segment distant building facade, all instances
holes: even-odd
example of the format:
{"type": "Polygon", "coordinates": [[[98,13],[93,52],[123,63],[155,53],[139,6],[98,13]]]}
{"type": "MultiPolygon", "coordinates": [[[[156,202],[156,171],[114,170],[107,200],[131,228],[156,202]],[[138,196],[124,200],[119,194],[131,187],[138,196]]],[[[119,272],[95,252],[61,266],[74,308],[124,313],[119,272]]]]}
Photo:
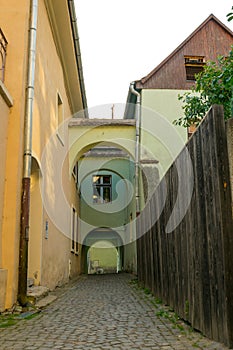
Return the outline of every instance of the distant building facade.
{"type": "Polygon", "coordinates": [[[207,61],[211,60],[216,62],[219,55],[228,56],[233,42],[233,32],[213,15],[211,15],[165,59],[153,70],[146,76],[139,80],[135,81],[129,91],[127,99],[127,106],[125,112],[125,118],[135,118],[136,102],[140,99],[141,114],[140,115],[140,135],[141,151],[140,155],[141,161],[149,160],[148,151],[152,152],[153,156],[158,162],[157,167],[161,178],[165,173],[183,147],[187,139],[188,135],[187,129],[179,126],[172,125],[172,122],[183,115],[182,102],[178,100],[178,95],[191,90],[195,83],[195,75],[202,70],[207,61]],[[138,92],[140,97],[136,97],[138,92]]]}

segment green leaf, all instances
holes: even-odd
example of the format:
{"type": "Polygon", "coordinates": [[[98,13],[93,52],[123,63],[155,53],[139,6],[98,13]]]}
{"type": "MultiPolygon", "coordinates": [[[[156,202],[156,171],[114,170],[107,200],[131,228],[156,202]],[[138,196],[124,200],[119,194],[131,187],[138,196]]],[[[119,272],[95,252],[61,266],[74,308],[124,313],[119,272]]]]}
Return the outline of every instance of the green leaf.
{"type": "Polygon", "coordinates": [[[216,104],[222,104],[224,108],[224,114],[226,119],[232,116],[233,100],[233,46],[232,46],[228,57],[218,56],[217,61],[208,61],[205,66],[202,72],[196,75],[196,84],[194,88],[192,88],[192,92],[186,92],[182,95],[178,94],[178,99],[183,103],[182,108],[184,114],[175,120],[174,120],[173,124],[185,127],[192,125],[198,125],[202,119],[203,119],[211,105],[216,104]]]}

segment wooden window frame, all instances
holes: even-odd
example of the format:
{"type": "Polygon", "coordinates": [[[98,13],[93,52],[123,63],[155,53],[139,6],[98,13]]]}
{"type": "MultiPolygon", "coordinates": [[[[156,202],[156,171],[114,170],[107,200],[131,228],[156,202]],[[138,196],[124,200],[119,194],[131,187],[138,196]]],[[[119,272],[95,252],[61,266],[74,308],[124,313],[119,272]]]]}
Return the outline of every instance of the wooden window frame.
{"type": "Polygon", "coordinates": [[[195,81],[195,75],[203,71],[203,69],[205,65],[205,57],[203,56],[199,56],[185,55],[184,58],[185,62],[186,78],[187,81],[195,81]]]}

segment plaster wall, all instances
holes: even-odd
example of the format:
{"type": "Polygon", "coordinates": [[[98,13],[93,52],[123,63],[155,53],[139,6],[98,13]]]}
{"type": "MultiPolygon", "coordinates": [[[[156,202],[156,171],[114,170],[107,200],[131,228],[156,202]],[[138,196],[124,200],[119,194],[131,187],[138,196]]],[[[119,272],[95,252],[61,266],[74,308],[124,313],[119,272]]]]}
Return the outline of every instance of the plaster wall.
{"type": "Polygon", "coordinates": [[[124,242],[129,242],[130,238],[130,234],[134,235],[134,231],[130,233],[130,215],[132,216],[135,211],[134,188],[134,166],[130,159],[113,159],[97,157],[97,158],[85,157],[79,163],[79,176],[81,196],[80,207],[80,212],[81,224],[80,229],[83,239],[92,230],[99,227],[109,227],[118,232],[124,242]],[[97,204],[93,203],[93,188],[92,177],[97,174],[100,175],[112,175],[112,200],[110,203],[102,204],[97,204]]]}
{"type": "Polygon", "coordinates": [[[40,2],[38,17],[37,50],[36,63],[33,132],[33,155],[38,161],[40,169],[35,170],[32,179],[36,182],[32,194],[33,201],[31,207],[31,239],[29,265],[30,276],[34,278],[36,284],[41,284],[52,289],[61,284],[66,282],[70,276],[74,276],[80,273],[79,255],[71,252],[71,226],[72,204],[78,211],[78,202],[74,180],[69,174],[68,155],[68,130],[66,122],[70,117],[72,113],[65,81],[63,67],[60,56],[57,50],[46,7],[44,2],[40,2]],[[37,254],[34,253],[37,246],[37,254]]]}
{"type": "Polygon", "coordinates": [[[70,174],[71,174],[76,161],[87,151],[95,146],[100,145],[100,147],[104,143],[117,147],[121,148],[131,155],[133,159],[135,155],[135,126],[113,126],[104,126],[91,127],[89,126],[69,127],[69,160],[70,174]]]}
{"type": "MultiPolygon", "coordinates": [[[[67,3],[61,0],[57,1],[56,7],[64,15],[51,21],[45,4],[49,1],[41,0],[38,3],[38,21],[35,70],[35,84],[33,114],[33,156],[37,164],[37,169],[32,174],[32,190],[29,241],[29,277],[34,276],[36,284],[47,283],[52,286],[66,280],[71,273],[74,275],[79,273],[79,256],[70,252],[71,204],[78,208],[78,202],[73,179],[68,177],[68,135],[65,131],[65,127],[57,131],[58,123],[58,93],[62,101],[62,111],[64,120],[71,116],[71,100],[67,86],[70,69],[77,74],[70,77],[79,85],[75,56],[72,50],[73,42],[67,3]],[[62,27],[62,23],[66,23],[65,35],[70,54],[69,67],[65,72],[64,59],[59,51],[53,26],[62,27]],[[55,216],[51,218],[44,201],[43,195],[47,192],[51,208],[55,202],[54,208],[55,216]],[[49,239],[45,240],[44,235],[44,228],[47,217],[52,222],[49,226],[50,234],[49,239]],[[54,147],[48,149],[46,162],[42,162],[45,149],[50,140],[54,147]],[[61,213],[65,228],[62,231],[56,221],[61,213]],[[47,179],[41,193],[40,179],[47,179]],[[65,200],[67,209],[64,214],[62,208],[65,200]],[[57,186],[53,184],[61,172],[57,186]],[[63,157],[62,165],[57,161],[63,157]],[[65,236],[61,232],[65,231],[65,236]]],[[[0,185],[0,213],[1,241],[0,268],[7,271],[7,280],[5,308],[10,308],[17,300],[21,197],[21,190],[23,163],[24,123],[26,82],[28,58],[28,44],[30,0],[1,0],[0,21],[1,27],[8,42],[5,75],[5,85],[14,102],[13,106],[8,111],[0,95],[0,111],[3,127],[0,132],[1,141],[6,152],[1,152],[1,160],[4,165],[1,169],[1,175],[5,172],[5,177],[1,176],[0,185]]],[[[80,91],[76,89],[78,97],[75,101],[75,107],[81,106],[80,91]]]]}
{"type": "Polygon", "coordinates": [[[157,166],[160,174],[160,179],[164,175],[176,157],[184,146],[187,140],[187,130],[183,127],[172,125],[173,121],[183,115],[182,104],[178,99],[178,95],[184,93],[184,90],[149,89],[142,89],[142,103],[141,134],[141,159],[149,159],[151,158],[159,162],[157,166]]]}
{"type": "MultiPolygon", "coordinates": [[[[30,2],[27,0],[18,1],[14,0],[2,0],[1,5],[0,18],[1,28],[8,42],[4,84],[9,92],[14,102],[9,114],[7,134],[6,149],[5,174],[3,219],[2,224],[2,268],[7,270],[7,285],[5,307],[9,309],[16,300],[18,283],[19,236],[20,226],[20,205],[21,191],[23,148],[24,103],[25,99],[25,81],[27,65],[28,28],[29,14],[29,8],[30,2]]],[[[1,108],[1,114],[5,110],[1,108]]]]}

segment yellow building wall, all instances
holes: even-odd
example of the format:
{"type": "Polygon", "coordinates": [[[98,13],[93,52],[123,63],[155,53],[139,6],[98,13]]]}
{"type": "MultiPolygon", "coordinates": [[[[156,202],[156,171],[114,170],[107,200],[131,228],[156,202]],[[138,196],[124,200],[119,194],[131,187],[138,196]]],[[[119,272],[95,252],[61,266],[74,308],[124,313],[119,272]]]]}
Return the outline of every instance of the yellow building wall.
{"type": "Polygon", "coordinates": [[[47,12],[44,2],[39,2],[37,41],[36,69],[35,73],[35,91],[33,125],[33,154],[38,161],[42,162],[41,169],[34,174],[31,181],[35,181],[35,187],[32,186],[32,195],[33,201],[31,205],[31,213],[30,218],[31,222],[30,233],[29,266],[30,277],[34,279],[35,283],[43,285],[52,289],[61,284],[68,281],[69,275],[75,276],[80,273],[80,257],[76,254],[71,253],[71,209],[66,207],[73,205],[78,211],[78,205],[74,181],[68,174],[68,142],[67,125],[61,130],[57,130],[60,119],[58,115],[58,93],[62,103],[62,111],[64,120],[70,118],[72,113],[70,107],[64,77],[63,67],[56,47],[47,12]],[[51,218],[44,202],[48,197],[52,207],[54,203],[54,208],[55,214],[51,218]],[[45,149],[49,142],[54,146],[46,154],[47,159],[44,162],[45,149]],[[59,171],[62,171],[62,180],[60,188],[57,179],[59,171]],[[62,231],[57,220],[64,217],[62,231]],[[44,180],[46,181],[45,192],[41,192],[42,184],[44,180]],[[59,165],[59,160],[64,156],[64,161],[62,164],[62,170],[59,165]],[[68,203],[60,196],[62,191],[68,203]],[[62,210],[64,205],[65,211],[62,210]]]}
{"type": "Polygon", "coordinates": [[[41,270],[42,248],[42,234],[43,212],[43,207],[41,197],[40,187],[41,173],[39,166],[35,159],[33,157],[32,163],[30,193],[30,223],[29,221],[30,231],[28,257],[29,264],[28,265],[28,278],[33,279],[34,281],[34,285],[40,285],[41,281],[41,270]]]}
{"type": "Polygon", "coordinates": [[[14,102],[13,106],[10,110],[8,125],[7,140],[7,145],[4,200],[2,231],[2,267],[7,270],[8,275],[5,307],[9,309],[16,300],[17,295],[18,279],[19,241],[20,221],[20,204],[21,192],[22,170],[23,131],[24,117],[24,104],[21,102],[25,100],[25,79],[27,60],[28,28],[29,12],[29,0],[18,1],[14,0],[1,0],[0,21],[1,27],[8,42],[4,84],[12,97],[14,102]]]}
{"type": "Polygon", "coordinates": [[[7,139],[8,123],[9,115],[10,111],[8,106],[0,92],[0,116],[1,120],[0,137],[0,151],[1,149],[0,156],[0,312],[5,309],[6,290],[7,282],[7,270],[2,267],[2,252],[3,248],[2,243],[2,236],[3,214],[4,193],[5,187],[5,176],[6,176],[5,172],[7,144],[7,139]]]}
{"type": "MultiPolygon", "coordinates": [[[[2,233],[2,229],[3,209],[4,190],[5,182],[5,173],[7,142],[7,134],[8,126],[9,112],[9,107],[8,107],[0,93],[0,116],[1,120],[0,137],[0,165],[1,163],[0,170],[0,242],[1,244],[2,233]]],[[[2,248],[1,246],[0,253],[0,269],[2,265],[2,248]]]]}
{"type": "MultiPolygon", "coordinates": [[[[68,118],[72,115],[63,71],[64,65],[61,61],[51,28],[44,0],[38,0],[38,20],[35,77],[35,91],[33,115],[33,155],[36,160],[36,167],[32,168],[31,189],[30,227],[29,238],[29,256],[28,277],[33,277],[36,284],[48,283],[48,287],[54,287],[61,282],[66,282],[70,274],[75,275],[80,271],[80,257],[70,252],[70,215],[66,217],[66,234],[62,234],[54,221],[49,226],[49,237],[45,240],[44,229],[47,216],[41,192],[41,181],[44,177],[44,171],[41,167],[41,160],[45,146],[48,142],[52,134],[56,132],[58,120],[57,113],[57,93],[62,98],[64,114],[64,118],[68,118]]],[[[8,41],[5,77],[4,83],[14,102],[13,106],[8,111],[8,122],[7,141],[4,146],[6,150],[5,163],[5,169],[0,170],[5,172],[5,182],[3,190],[3,181],[0,182],[0,209],[2,229],[0,235],[1,242],[0,267],[7,278],[6,299],[5,308],[9,308],[17,301],[19,248],[22,174],[23,170],[23,155],[25,100],[26,82],[28,57],[28,44],[30,0],[1,0],[0,21],[2,30],[8,41]]],[[[78,203],[75,194],[75,185],[73,180],[68,177],[68,157],[63,166],[64,173],[62,186],[69,205],[73,204],[78,210],[78,203]]],[[[55,157],[59,159],[60,153],[68,152],[68,143],[64,139],[64,144],[57,138],[59,146],[55,157]]],[[[58,170],[53,168],[50,180],[47,184],[53,191],[53,182],[58,170]]],[[[0,96],[0,114],[7,115],[0,96]]],[[[0,130],[0,138],[4,141],[3,129],[0,130]]],[[[68,10],[64,14],[68,23],[68,10]]],[[[59,1],[63,8],[65,3],[59,1]]],[[[72,41],[72,33],[68,39],[72,41]]],[[[0,285],[3,280],[0,275],[0,285]]],[[[4,151],[0,156],[4,158],[4,151]]]]}

